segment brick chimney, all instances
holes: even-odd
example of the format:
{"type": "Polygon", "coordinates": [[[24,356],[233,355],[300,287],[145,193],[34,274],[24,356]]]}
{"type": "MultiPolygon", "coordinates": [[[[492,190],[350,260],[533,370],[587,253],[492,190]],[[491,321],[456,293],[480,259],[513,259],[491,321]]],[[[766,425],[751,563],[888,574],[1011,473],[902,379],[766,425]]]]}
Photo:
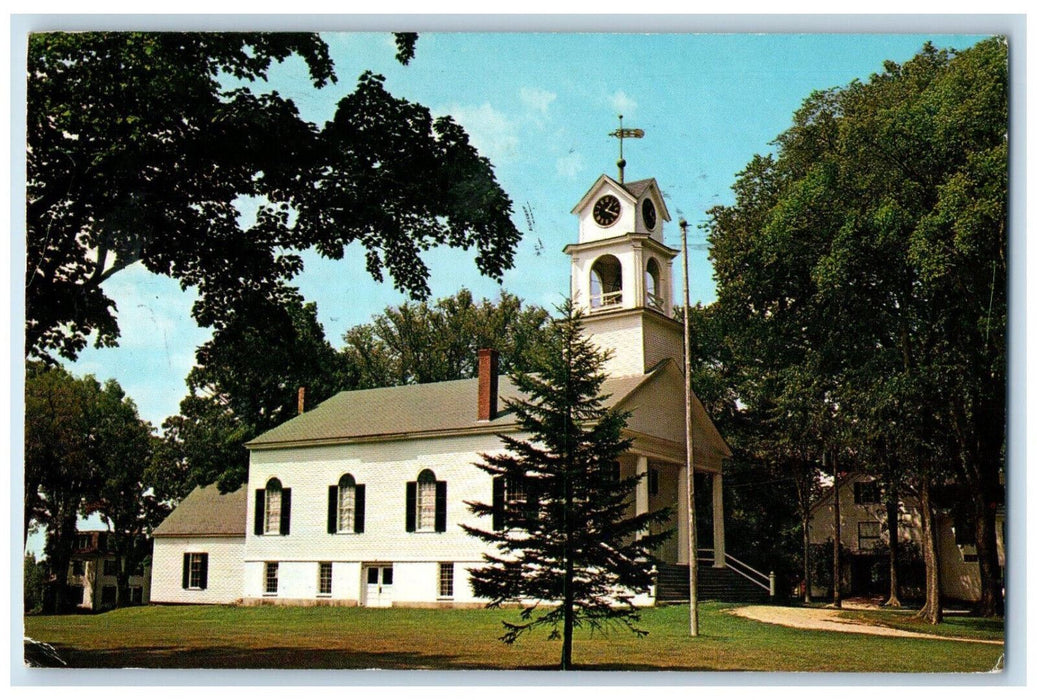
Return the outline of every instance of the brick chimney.
{"type": "Polygon", "coordinates": [[[306,389],[305,386],[300,386],[298,390],[298,397],[297,402],[299,415],[303,414],[305,410],[305,393],[306,389]]]}
{"type": "Polygon", "coordinates": [[[489,421],[495,419],[497,415],[498,393],[498,352],[491,348],[478,349],[478,421],[489,421]]]}

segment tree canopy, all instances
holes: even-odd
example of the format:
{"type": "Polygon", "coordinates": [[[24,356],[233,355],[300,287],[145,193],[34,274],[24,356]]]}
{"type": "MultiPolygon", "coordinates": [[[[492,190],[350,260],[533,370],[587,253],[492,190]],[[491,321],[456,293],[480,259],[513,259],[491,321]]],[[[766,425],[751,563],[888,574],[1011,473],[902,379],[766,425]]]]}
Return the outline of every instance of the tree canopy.
{"type": "MultiPolygon", "coordinates": [[[[30,36],[28,58],[26,351],[29,356],[74,358],[94,334],[99,347],[118,343],[117,308],[102,286],[108,278],[136,262],[199,292],[192,312],[199,324],[220,329],[252,304],[284,302],[291,297],[290,280],[303,268],[299,252],[310,249],[337,260],[354,241],[363,248],[368,271],[379,281],[387,271],[396,287],[418,299],[428,295],[427,270],[419,253],[437,244],[476,250],[479,271],[496,279],[511,265],[519,233],[510,220],[511,204],[494,177],[491,165],[470,145],[463,129],[447,117],[433,120],[427,108],[389,95],[380,76],[364,72],[354,91],[343,98],[333,119],[321,128],[302,120],[292,101],[262,87],[273,64],[295,55],[306,63],[313,86],[320,88],[337,80],[326,44],[313,33],[39,33],[30,36]],[[242,216],[241,201],[259,202],[254,222],[242,216]]],[[[414,58],[415,35],[397,36],[398,58],[405,63],[414,58]]]]}

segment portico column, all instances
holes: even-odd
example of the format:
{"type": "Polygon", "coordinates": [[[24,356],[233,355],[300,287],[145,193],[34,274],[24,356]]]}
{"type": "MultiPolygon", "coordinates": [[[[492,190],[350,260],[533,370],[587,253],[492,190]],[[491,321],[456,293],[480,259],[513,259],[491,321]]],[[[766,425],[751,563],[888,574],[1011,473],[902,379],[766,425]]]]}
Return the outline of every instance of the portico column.
{"type": "Polygon", "coordinates": [[[713,522],[713,528],[714,568],[723,568],[725,564],[725,543],[722,474],[718,472],[712,474],[713,522]]]}
{"type": "Polygon", "coordinates": [[[678,497],[677,516],[678,564],[688,565],[688,537],[689,533],[687,524],[688,516],[688,512],[687,489],[682,486],[686,483],[687,471],[687,466],[682,464],[679,468],[678,473],[678,484],[682,485],[677,488],[678,497]]]}
{"type": "Polygon", "coordinates": [[[645,455],[638,455],[636,465],[636,474],[639,478],[636,488],[635,495],[635,515],[641,515],[648,512],[649,508],[648,459],[645,455]]]}

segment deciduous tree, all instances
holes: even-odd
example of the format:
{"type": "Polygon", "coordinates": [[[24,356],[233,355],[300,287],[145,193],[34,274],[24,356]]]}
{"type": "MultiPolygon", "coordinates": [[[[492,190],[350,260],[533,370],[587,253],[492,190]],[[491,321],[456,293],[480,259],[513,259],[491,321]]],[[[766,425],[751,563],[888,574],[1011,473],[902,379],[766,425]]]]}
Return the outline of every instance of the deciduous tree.
{"type": "MultiPolygon", "coordinates": [[[[1007,52],[1003,39],[993,38],[962,52],[939,51],[929,45],[904,65],[889,62],[867,82],[813,94],[795,114],[792,127],[777,139],[777,157],[755,158],[740,176],[734,206],[713,209],[710,236],[718,282],[718,303],[732,330],[730,338],[743,375],[743,400],[757,393],[771,402],[777,418],[806,401],[811,431],[789,422],[782,428],[791,439],[830,451],[844,464],[877,457],[876,451],[853,448],[856,439],[897,451],[896,463],[916,477],[914,487],[932,509],[932,493],[921,494],[950,477],[968,485],[976,514],[984,615],[999,613],[1001,601],[993,523],[1004,445],[1004,285],[1007,208],[1007,52]]],[[[927,559],[931,581],[938,581],[934,560],[927,559]]]]}
{"type": "Polygon", "coordinates": [[[475,377],[477,349],[491,346],[499,351],[501,371],[506,374],[526,368],[526,359],[544,343],[549,316],[543,308],[524,305],[521,299],[503,290],[496,301],[487,300],[475,301],[470,291],[463,288],[456,294],[433,303],[414,302],[388,308],[369,323],[354,327],[346,333],[344,352],[346,363],[355,375],[357,388],[365,388],[475,377]]]}

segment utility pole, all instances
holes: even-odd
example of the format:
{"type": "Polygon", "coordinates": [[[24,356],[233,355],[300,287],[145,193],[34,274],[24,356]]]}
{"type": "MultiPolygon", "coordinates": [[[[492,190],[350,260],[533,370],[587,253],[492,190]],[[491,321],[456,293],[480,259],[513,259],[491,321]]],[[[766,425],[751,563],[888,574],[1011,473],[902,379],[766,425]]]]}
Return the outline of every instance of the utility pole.
{"type": "Polygon", "coordinates": [[[694,472],[691,398],[690,326],[689,322],[690,304],[688,253],[687,238],[687,221],[682,218],[678,221],[681,233],[683,264],[683,279],[684,315],[683,332],[684,354],[685,404],[686,462],[685,461],[688,534],[689,593],[690,636],[694,637],[698,636],[698,601],[697,590],[698,570],[694,472]]]}

